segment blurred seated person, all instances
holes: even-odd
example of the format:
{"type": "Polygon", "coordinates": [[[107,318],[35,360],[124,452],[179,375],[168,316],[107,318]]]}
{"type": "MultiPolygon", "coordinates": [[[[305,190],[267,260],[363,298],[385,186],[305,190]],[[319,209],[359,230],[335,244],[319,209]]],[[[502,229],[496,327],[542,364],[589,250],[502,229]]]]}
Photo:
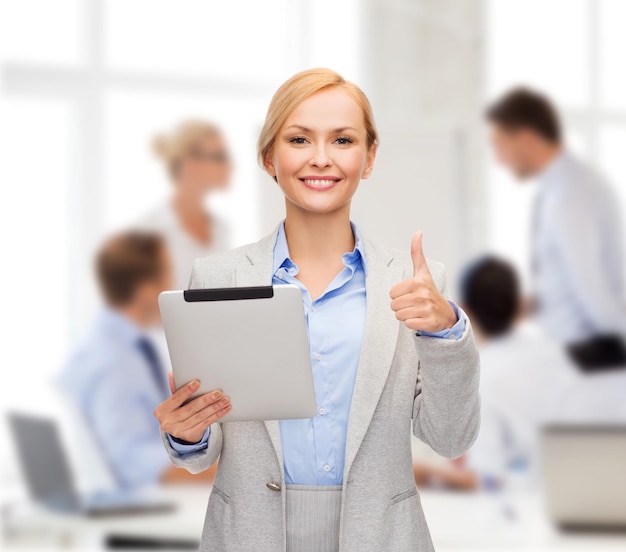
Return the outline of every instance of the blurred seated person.
{"type": "Polygon", "coordinates": [[[568,394],[577,380],[577,371],[567,354],[558,343],[547,336],[525,316],[518,278],[514,267],[507,262],[494,256],[486,256],[469,266],[461,283],[461,300],[470,311],[479,343],[482,369],[481,378],[482,414],[483,422],[478,439],[467,455],[467,467],[476,472],[482,487],[499,487],[513,473],[524,481],[523,485],[531,487],[537,485],[539,473],[538,438],[541,425],[561,419],[559,409],[569,403],[572,398],[568,394]]]}
{"type": "Polygon", "coordinates": [[[144,230],[158,232],[165,239],[173,264],[173,280],[172,289],[187,289],[193,261],[197,258],[228,249],[231,242],[231,229],[225,220],[212,212],[208,204],[214,192],[229,189],[233,167],[225,139],[220,129],[212,123],[199,120],[186,120],[170,133],[157,136],[153,145],[155,153],[163,163],[172,186],[170,195],[163,202],[146,213],[134,226],[144,230]]]}
{"type": "Polygon", "coordinates": [[[71,356],[60,377],[61,388],[76,404],[120,487],[135,487],[163,482],[212,480],[214,470],[196,477],[185,470],[172,466],[162,444],[158,424],[152,412],[170,393],[170,386],[153,344],[146,333],[149,328],[160,323],[158,296],[161,291],[171,288],[172,274],[170,258],[162,238],[157,234],[134,231],[117,235],[107,240],[97,255],[96,264],[97,276],[105,303],[82,342],[71,356]]]}
{"type": "Polygon", "coordinates": [[[558,408],[570,400],[567,396],[577,376],[575,368],[560,346],[543,335],[531,323],[523,321],[523,306],[518,279],[514,268],[505,261],[493,256],[486,256],[467,266],[461,283],[460,300],[472,323],[481,357],[481,428],[477,440],[465,456],[452,462],[427,462],[419,459],[413,462],[417,485],[450,487],[459,489],[500,488],[512,473],[516,475],[516,481],[524,487],[532,487],[537,483],[538,473],[537,437],[540,426],[559,417],[558,408]]]}

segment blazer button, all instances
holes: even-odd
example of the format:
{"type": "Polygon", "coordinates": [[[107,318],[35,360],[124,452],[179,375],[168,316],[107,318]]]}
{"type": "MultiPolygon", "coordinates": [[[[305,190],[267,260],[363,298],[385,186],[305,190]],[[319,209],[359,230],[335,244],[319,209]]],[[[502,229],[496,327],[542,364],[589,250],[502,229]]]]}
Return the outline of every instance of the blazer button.
{"type": "Polygon", "coordinates": [[[275,483],[271,482],[269,483],[266,484],[266,485],[269,489],[273,491],[280,492],[281,490],[281,486],[275,483]]]}

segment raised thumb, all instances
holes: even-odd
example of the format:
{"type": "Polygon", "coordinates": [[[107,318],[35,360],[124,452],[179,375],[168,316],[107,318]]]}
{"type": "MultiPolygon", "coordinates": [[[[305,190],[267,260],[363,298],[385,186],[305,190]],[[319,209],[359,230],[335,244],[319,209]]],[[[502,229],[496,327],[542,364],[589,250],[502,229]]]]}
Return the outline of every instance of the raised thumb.
{"type": "Polygon", "coordinates": [[[412,259],[414,276],[427,273],[430,274],[424,254],[422,245],[423,235],[422,231],[417,231],[412,238],[411,247],[411,255],[412,259]]]}

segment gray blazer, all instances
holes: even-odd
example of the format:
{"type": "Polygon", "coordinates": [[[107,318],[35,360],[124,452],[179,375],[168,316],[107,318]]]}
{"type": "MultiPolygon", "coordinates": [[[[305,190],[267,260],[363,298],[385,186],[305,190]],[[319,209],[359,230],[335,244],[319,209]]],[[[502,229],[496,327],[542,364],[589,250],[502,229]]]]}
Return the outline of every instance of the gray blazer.
{"type": "MultiPolygon", "coordinates": [[[[390,306],[389,292],[392,286],[413,275],[410,253],[382,246],[362,235],[367,270],[366,285],[367,319],[349,417],[341,505],[340,552],[422,552],[434,550],[414,480],[411,449],[411,432],[441,455],[454,458],[465,452],[477,437],[480,422],[479,359],[469,322],[460,340],[418,336],[397,319],[390,306]]],[[[208,449],[182,455],[173,450],[162,433],[163,442],[174,464],[195,473],[205,470],[220,457],[214,485],[209,497],[200,549],[221,552],[282,552],[286,551],[285,485],[279,421],[251,422],[217,422],[212,425],[208,449]]],[[[195,260],[189,288],[271,285],[273,252],[278,228],[255,243],[195,260]]],[[[437,288],[447,297],[444,268],[441,263],[427,260],[437,288]]]]}

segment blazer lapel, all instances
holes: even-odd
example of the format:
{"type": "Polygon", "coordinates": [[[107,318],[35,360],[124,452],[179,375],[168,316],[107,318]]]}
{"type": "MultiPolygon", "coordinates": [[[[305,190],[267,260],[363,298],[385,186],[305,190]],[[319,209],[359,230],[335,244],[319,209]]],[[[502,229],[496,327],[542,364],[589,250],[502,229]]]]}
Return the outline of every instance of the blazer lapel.
{"type": "MultiPolygon", "coordinates": [[[[389,248],[381,248],[362,235],[367,274],[366,279],[366,305],[367,315],[363,340],[358,365],[350,410],[347,434],[344,475],[345,483],[353,461],[367,431],[387,378],[395,351],[399,328],[399,324],[390,306],[389,289],[405,277],[402,264],[399,259],[395,259],[389,248]]],[[[236,286],[263,286],[272,284],[273,251],[279,226],[273,232],[251,246],[236,268],[236,286]]],[[[277,456],[283,475],[284,471],[279,421],[271,420],[264,422],[277,456]]]]}
{"type": "MultiPolygon", "coordinates": [[[[236,267],[236,272],[235,279],[237,287],[250,286],[261,286],[272,285],[272,280],[273,250],[276,240],[279,224],[272,233],[266,236],[249,248],[245,256],[236,267]]],[[[284,470],[282,450],[280,438],[280,428],[278,420],[263,421],[275,450],[280,466],[280,473],[284,475],[284,470]]]]}
{"type": "Polygon", "coordinates": [[[344,484],[348,479],[349,470],[366,433],[388,376],[395,351],[400,324],[390,306],[389,290],[404,278],[402,263],[399,259],[395,259],[390,249],[381,248],[362,236],[366,266],[366,322],[350,409],[346,445],[344,476],[344,484]]]}

